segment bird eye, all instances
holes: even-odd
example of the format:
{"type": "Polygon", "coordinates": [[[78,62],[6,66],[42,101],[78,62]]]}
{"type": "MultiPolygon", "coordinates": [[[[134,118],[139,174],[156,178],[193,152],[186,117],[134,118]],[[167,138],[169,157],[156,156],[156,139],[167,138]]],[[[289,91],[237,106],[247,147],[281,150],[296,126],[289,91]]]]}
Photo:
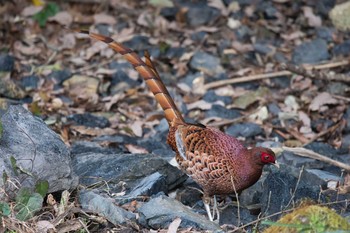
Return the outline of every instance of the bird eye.
{"type": "Polygon", "coordinates": [[[269,155],[265,155],[264,158],[266,161],[270,159],[270,156],[269,155]]]}

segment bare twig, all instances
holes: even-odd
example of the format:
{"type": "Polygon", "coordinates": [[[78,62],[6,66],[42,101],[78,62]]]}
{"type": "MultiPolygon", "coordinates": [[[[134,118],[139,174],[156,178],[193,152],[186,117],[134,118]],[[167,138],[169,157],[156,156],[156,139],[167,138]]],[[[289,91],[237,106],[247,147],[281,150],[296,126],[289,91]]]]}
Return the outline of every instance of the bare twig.
{"type": "MultiPolygon", "coordinates": [[[[274,78],[278,77],[289,76],[294,74],[294,72],[286,71],[277,71],[279,72],[275,72],[266,74],[253,75],[244,77],[234,78],[226,80],[222,80],[208,83],[206,84],[202,87],[203,91],[204,91],[226,85],[246,82],[260,80],[274,78]]],[[[319,70],[333,68],[341,66],[345,66],[350,64],[350,60],[342,60],[344,61],[334,62],[313,66],[305,66],[305,68],[303,69],[310,70],[319,70]]],[[[350,82],[350,78],[348,76],[344,77],[343,77],[342,81],[349,82],[350,82]]],[[[332,79],[333,80],[337,80],[337,78],[334,79],[333,77],[327,77],[332,79]]]]}
{"type": "Polygon", "coordinates": [[[303,144],[303,146],[307,145],[313,142],[319,138],[331,132],[332,132],[338,128],[343,122],[342,120],[340,121],[336,124],[319,133],[313,137],[313,138],[303,144]]]}
{"type": "MultiPolygon", "coordinates": [[[[290,71],[293,73],[301,75],[305,77],[307,77],[315,79],[315,78],[323,80],[331,81],[350,82],[350,78],[348,75],[331,73],[326,73],[318,71],[314,68],[309,68],[295,65],[291,64],[281,64],[281,67],[290,71]]],[[[347,60],[347,64],[349,64],[347,60]]]]}
{"type": "Polygon", "coordinates": [[[337,161],[320,154],[315,152],[311,150],[300,147],[293,148],[284,146],[283,145],[282,150],[287,151],[294,153],[303,157],[311,158],[324,162],[328,163],[346,170],[349,171],[350,171],[350,165],[337,161]]]}
{"type": "Polygon", "coordinates": [[[238,194],[235,187],[234,181],[232,175],[231,178],[231,182],[233,186],[235,192],[235,196],[237,201],[237,211],[238,219],[237,226],[239,226],[241,222],[240,209],[240,204],[238,194]]]}
{"type": "Polygon", "coordinates": [[[297,188],[298,188],[301,178],[302,174],[304,170],[304,166],[302,166],[301,170],[300,170],[297,182],[295,186],[295,189],[294,189],[290,199],[288,203],[285,208],[289,208],[288,207],[292,202],[295,196],[297,188]]]}

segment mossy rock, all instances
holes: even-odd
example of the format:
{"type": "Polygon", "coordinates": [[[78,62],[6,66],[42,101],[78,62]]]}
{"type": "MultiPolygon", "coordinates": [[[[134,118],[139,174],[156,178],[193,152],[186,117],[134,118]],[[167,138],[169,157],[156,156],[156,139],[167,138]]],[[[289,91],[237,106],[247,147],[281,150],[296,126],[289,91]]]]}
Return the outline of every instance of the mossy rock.
{"type": "Polygon", "coordinates": [[[328,208],[315,205],[311,205],[307,206],[301,207],[291,213],[284,216],[277,222],[268,222],[267,224],[272,225],[263,232],[265,233],[297,233],[301,232],[306,233],[313,233],[334,232],[332,231],[341,232],[350,232],[350,224],[343,218],[332,210],[328,208]]]}

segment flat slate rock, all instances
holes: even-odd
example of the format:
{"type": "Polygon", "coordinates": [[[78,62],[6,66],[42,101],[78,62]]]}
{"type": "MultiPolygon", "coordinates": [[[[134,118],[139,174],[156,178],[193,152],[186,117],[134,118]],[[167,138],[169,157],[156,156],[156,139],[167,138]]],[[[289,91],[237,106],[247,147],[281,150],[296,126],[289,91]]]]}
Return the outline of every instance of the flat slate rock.
{"type": "Polygon", "coordinates": [[[247,123],[243,123],[235,124],[227,128],[226,133],[235,137],[237,137],[241,136],[246,138],[255,136],[260,135],[263,133],[263,129],[257,124],[248,122],[247,123]]]}
{"type": "Polygon", "coordinates": [[[327,42],[323,40],[318,38],[311,41],[302,43],[294,49],[292,56],[292,62],[295,64],[302,64],[306,63],[311,64],[315,64],[321,61],[328,60],[330,56],[328,51],[328,47],[327,42]]]}
{"type": "Polygon", "coordinates": [[[110,126],[110,124],[109,120],[105,117],[101,116],[97,116],[90,113],[85,113],[81,114],[73,114],[67,117],[68,120],[71,121],[75,122],[78,125],[82,125],[88,127],[106,128],[106,127],[110,126]]]}
{"type": "Polygon", "coordinates": [[[167,229],[172,221],[177,217],[181,219],[180,228],[186,228],[193,227],[199,229],[214,231],[221,231],[220,227],[216,223],[209,221],[207,217],[194,212],[189,208],[185,206],[178,201],[164,195],[160,195],[146,203],[138,209],[140,216],[139,222],[143,225],[155,229],[167,229]]]}
{"type": "Polygon", "coordinates": [[[112,223],[116,225],[125,223],[130,220],[135,220],[137,216],[133,213],[129,212],[115,204],[113,199],[111,198],[104,197],[96,192],[85,190],[81,190],[79,193],[79,202],[83,210],[95,213],[96,214],[104,216],[108,220],[112,223]]]}
{"type": "Polygon", "coordinates": [[[90,151],[81,149],[74,151],[78,153],[72,153],[72,158],[73,168],[75,172],[80,178],[81,185],[90,185],[100,181],[107,181],[112,192],[120,192],[122,188],[120,184],[125,182],[126,194],[128,194],[132,190],[146,177],[158,171],[165,178],[166,185],[169,189],[173,188],[183,182],[188,177],[177,168],[169,164],[165,159],[153,154],[135,154],[111,153],[109,150],[101,151],[89,147],[90,151]]]}
{"type": "Polygon", "coordinates": [[[10,72],[12,71],[14,67],[14,63],[15,61],[14,57],[6,54],[0,54],[0,71],[3,72],[10,72]]]}
{"type": "MultiPolygon", "coordinates": [[[[11,105],[8,109],[1,117],[3,132],[0,139],[0,169],[0,176],[2,176],[4,171],[11,177],[16,177],[14,170],[10,161],[11,157],[15,157],[17,165],[26,171],[30,172],[34,176],[20,173],[17,178],[22,181],[21,186],[34,187],[36,180],[47,180],[49,183],[49,192],[54,192],[64,190],[70,190],[76,188],[78,184],[78,178],[73,171],[69,150],[60,138],[60,136],[53,131],[39,118],[34,116],[20,105],[11,105]]],[[[4,186],[1,178],[0,186],[4,186]]]]}
{"type": "Polygon", "coordinates": [[[217,76],[224,72],[224,70],[222,66],[219,58],[211,54],[201,51],[197,51],[193,56],[189,64],[192,69],[202,71],[202,72],[211,76],[217,76]]]}

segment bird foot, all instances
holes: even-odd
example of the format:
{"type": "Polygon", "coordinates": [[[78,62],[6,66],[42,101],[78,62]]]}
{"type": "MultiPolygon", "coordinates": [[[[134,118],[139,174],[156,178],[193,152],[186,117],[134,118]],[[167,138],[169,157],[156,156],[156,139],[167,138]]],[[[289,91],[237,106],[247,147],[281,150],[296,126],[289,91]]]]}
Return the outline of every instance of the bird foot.
{"type": "Polygon", "coordinates": [[[220,215],[217,203],[216,197],[214,194],[214,199],[213,212],[211,212],[210,207],[210,202],[211,198],[207,196],[203,196],[203,201],[208,217],[210,221],[214,222],[219,223],[220,215]],[[215,217],[216,214],[216,219],[215,217]]]}

